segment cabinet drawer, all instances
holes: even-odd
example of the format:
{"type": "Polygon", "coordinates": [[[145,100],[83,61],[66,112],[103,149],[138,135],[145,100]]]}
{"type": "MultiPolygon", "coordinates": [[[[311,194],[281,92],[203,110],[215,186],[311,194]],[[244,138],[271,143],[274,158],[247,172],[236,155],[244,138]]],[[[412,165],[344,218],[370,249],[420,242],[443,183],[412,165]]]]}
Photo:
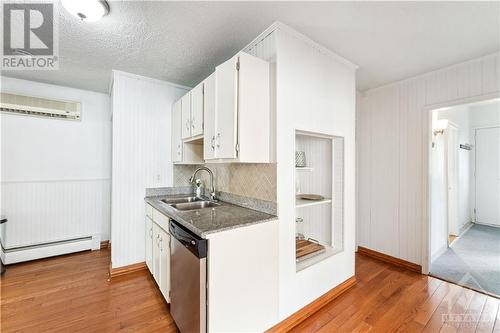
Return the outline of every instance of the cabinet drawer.
{"type": "Polygon", "coordinates": [[[154,222],[166,232],[169,233],[169,218],[158,211],[156,209],[152,208],[152,218],[154,222]]]}
{"type": "Polygon", "coordinates": [[[151,205],[147,204],[145,206],[146,214],[148,217],[152,219],[153,217],[153,207],[151,205]]]}

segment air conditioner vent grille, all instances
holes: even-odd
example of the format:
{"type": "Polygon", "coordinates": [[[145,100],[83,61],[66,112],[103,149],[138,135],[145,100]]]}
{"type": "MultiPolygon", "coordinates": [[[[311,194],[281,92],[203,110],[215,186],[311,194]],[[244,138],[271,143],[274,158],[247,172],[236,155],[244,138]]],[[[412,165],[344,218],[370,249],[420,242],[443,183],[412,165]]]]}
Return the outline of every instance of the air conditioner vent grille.
{"type": "Polygon", "coordinates": [[[35,116],[49,118],[53,118],[73,120],[79,120],[80,118],[81,102],[76,102],[52,100],[41,98],[5,93],[1,93],[0,102],[0,111],[14,114],[23,115],[35,116]]]}

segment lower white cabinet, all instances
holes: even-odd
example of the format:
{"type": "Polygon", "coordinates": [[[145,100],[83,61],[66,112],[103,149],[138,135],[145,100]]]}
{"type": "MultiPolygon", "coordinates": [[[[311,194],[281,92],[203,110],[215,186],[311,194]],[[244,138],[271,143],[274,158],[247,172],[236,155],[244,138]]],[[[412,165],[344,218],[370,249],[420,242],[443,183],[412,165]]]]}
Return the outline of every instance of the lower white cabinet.
{"type": "Polygon", "coordinates": [[[159,231],[159,239],[158,243],[159,259],[158,275],[159,276],[155,277],[161,291],[165,299],[170,303],[170,239],[170,235],[161,228],[159,231]]]}
{"type": "Polygon", "coordinates": [[[152,252],[153,248],[153,223],[150,217],[146,216],[146,222],[145,220],[146,225],[145,232],[145,252],[146,264],[151,273],[152,271],[153,273],[153,256],[152,252]]]}
{"type": "Polygon", "coordinates": [[[145,237],[146,253],[146,264],[154,278],[162,294],[168,303],[170,301],[170,236],[167,230],[163,229],[167,227],[165,221],[155,221],[154,216],[163,216],[153,210],[153,220],[146,216],[146,232],[145,237]]]}

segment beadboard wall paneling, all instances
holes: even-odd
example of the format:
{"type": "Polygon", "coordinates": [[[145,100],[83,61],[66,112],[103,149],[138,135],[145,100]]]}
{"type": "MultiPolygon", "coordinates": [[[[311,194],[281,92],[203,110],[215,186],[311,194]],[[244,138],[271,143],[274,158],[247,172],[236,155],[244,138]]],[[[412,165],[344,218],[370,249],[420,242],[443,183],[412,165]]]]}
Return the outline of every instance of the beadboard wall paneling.
{"type": "Polygon", "coordinates": [[[2,211],[8,216],[9,221],[2,228],[2,241],[5,248],[25,246],[88,236],[97,236],[102,240],[109,240],[110,226],[110,179],[96,179],[94,180],[37,181],[21,182],[3,182],[1,186],[2,195],[1,200],[2,211]]]}
{"type": "Polygon", "coordinates": [[[2,226],[2,241],[4,246],[12,247],[29,245],[92,235],[103,240],[109,240],[110,224],[111,130],[109,95],[61,86],[1,76],[1,92],[59,100],[80,101],[82,106],[82,116],[80,120],[74,121],[0,113],[1,155],[1,212],[10,221],[2,226]]]}
{"type": "MultiPolygon", "coordinates": [[[[214,163],[203,164],[214,172],[214,183],[216,191],[221,191],[252,198],[269,201],[276,202],[276,164],[266,163],[264,164],[214,163]]],[[[199,165],[174,165],[174,186],[188,186],[190,177],[199,165]]],[[[197,178],[202,180],[207,189],[210,185],[210,177],[204,170],[198,173],[197,178]]]]}
{"type": "Polygon", "coordinates": [[[112,96],[113,122],[112,183],[112,218],[111,231],[112,253],[112,267],[116,268],[144,261],[145,250],[144,227],[145,206],[144,204],[145,188],[172,186],[171,137],[171,112],[173,103],[181,97],[187,90],[164,82],[115,71],[113,79],[112,96]]]}
{"type": "Polygon", "coordinates": [[[496,53],[423,75],[365,92],[360,96],[357,110],[358,200],[357,211],[358,245],[424,266],[427,259],[422,252],[427,243],[426,227],[427,214],[428,133],[427,110],[433,106],[459,103],[471,99],[491,98],[500,92],[500,55],[496,53]]]}

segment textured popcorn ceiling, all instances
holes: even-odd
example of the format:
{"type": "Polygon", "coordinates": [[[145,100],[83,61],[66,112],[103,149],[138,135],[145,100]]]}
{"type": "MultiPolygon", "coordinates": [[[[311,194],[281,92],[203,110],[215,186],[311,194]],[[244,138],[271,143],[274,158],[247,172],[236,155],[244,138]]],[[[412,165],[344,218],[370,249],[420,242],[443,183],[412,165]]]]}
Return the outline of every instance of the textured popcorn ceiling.
{"type": "MultiPolygon", "coordinates": [[[[250,164],[228,163],[220,164],[211,163],[203,165],[211,169],[214,175],[214,184],[216,191],[221,191],[247,197],[276,202],[276,164],[250,164]]],[[[189,179],[198,166],[192,165],[174,165],[174,186],[190,186],[189,179]]],[[[200,171],[195,178],[201,179],[203,183],[203,187],[210,188],[210,177],[206,171],[200,171]]]]}
{"type": "Polygon", "coordinates": [[[60,71],[12,71],[1,73],[10,76],[104,92],[108,90],[112,68],[191,86],[202,80],[219,64],[239,50],[277,19],[287,24],[360,66],[357,76],[358,90],[364,90],[500,50],[499,2],[314,2],[164,2],[112,1],[110,15],[94,23],[81,22],[60,8],[60,71]]]}

